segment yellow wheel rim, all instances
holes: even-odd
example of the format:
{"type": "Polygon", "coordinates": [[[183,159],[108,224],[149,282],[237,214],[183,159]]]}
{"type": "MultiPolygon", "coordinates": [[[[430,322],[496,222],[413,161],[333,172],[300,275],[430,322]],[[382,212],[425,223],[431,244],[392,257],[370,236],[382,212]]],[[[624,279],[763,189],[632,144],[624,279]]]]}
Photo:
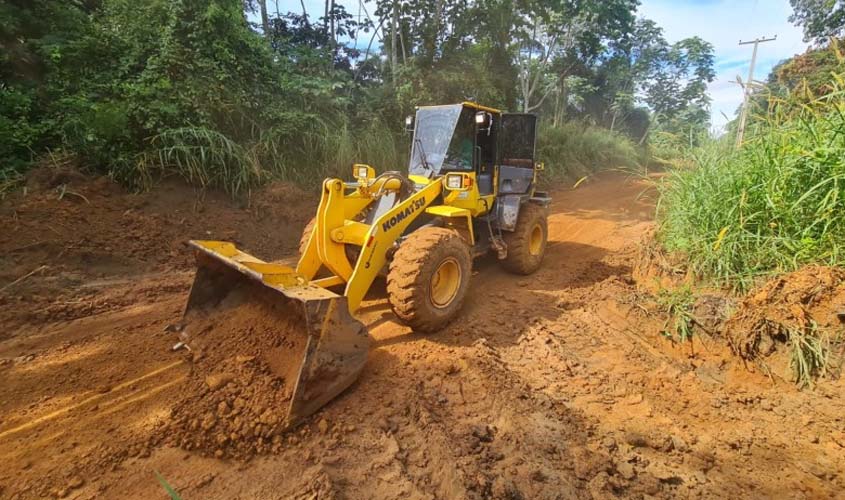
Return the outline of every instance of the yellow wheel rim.
{"type": "Polygon", "coordinates": [[[529,253],[534,256],[536,256],[540,254],[542,250],[543,240],[543,229],[540,224],[534,226],[531,232],[529,240],[529,253]]]}
{"type": "Polygon", "coordinates": [[[456,259],[452,258],[448,258],[440,264],[431,279],[430,294],[431,301],[436,308],[444,308],[450,305],[458,293],[461,281],[461,269],[456,259]]]}

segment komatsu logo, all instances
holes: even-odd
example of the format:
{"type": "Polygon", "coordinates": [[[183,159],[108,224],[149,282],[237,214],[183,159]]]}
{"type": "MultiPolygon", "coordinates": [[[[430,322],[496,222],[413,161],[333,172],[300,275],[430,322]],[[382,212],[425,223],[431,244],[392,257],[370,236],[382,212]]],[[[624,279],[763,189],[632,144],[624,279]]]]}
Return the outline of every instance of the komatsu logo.
{"type": "Polygon", "coordinates": [[[407,218],[417,210],[425,205],[425,198],[423,197],[415,201],[404,210],[391,217],[386,221],[382,223],[382,228],[385,233],[398,223],[407,218]]]}

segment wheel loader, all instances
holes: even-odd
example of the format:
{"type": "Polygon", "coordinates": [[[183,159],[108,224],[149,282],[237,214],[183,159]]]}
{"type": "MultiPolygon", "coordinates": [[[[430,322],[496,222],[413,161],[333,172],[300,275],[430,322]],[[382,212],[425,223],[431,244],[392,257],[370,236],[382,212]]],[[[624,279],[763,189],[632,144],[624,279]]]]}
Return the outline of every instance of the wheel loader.
{"type": "Polygon", "coordinates": [[[353,182],[334,178],[324,180],[317,214],[304,231],[297,268],[260,260],[236,248],[233,243],[218,241],[190,241],[196,256],[197,270],[185,310],[186,321],[191,311],[218,307],[229,288],[244,283],[274,293],[286,325],[295,317],[301,339],[294,344],[304,346],[298,367],[290,367],[289,373],[296,373],[290,402],[286,420],[291,425],[319,409],[355,381],[367,361],[369,333],[355,315],[373,282],[382,275],[386,280],[389,304],[398,319],[418,332],[432,332],[442,328],[458,314],[469,289],[473,258],[492,252],[513,274],[531,274],[541,265],[547,241],[546,211],[551,198],[536,189],[538,173],[544,166],[535,161],[536,115],[506,112],[467,101],[461,104],[418,107],[404,124],[412,139],[407,174],[391,171],[378,174],[367,164],[352,165],[353,182]]]}

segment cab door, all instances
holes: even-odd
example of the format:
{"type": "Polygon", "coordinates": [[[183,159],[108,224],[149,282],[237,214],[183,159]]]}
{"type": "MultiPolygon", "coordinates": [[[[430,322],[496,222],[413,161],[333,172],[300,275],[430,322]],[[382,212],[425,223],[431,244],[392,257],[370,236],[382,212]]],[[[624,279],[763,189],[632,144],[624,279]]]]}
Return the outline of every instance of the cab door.
{"type": "Polygon", "coordinates": [[[504,113],[501,117],[501,130],[499,136],[499,163],[498,190],[499,194],[528,194],[533,184],[535,173],[537,115],[525,113],[504,113]]]}

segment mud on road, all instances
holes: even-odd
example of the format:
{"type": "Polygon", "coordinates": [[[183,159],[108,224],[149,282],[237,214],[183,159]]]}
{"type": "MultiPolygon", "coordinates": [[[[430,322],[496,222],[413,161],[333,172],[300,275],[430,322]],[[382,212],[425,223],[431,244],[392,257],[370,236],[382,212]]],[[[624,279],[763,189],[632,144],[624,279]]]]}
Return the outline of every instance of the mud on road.
{"type": "Polygon", "coordinates": [[[167,498],[153,471],[157,471],[185,498],[384,498],[409,499],[498,498],[832,498],[845,492],[845,408],[840,380],[801,392],[787,381],[749,370],[720,342],[703,338],[692,345],[675,345],[660,334],[665,319],[652,309],[631,275],[639,241],[653,226],[647,184],[609,173],[573,189],[556,190],[549,220],[550,241],[545,266],[530,278],[507,275],[492,258],[476,262],[470,296],[458,321],[436,335],[416,335],[394,321],[381,284],[373,289],[361,312],[375,342],[361,379],[317,415],[264,450],[232,460],[174,446],[184,437],[184,427],[173,426],[172,408],[184,408],[189,366],[182,353],[170,351],[177,338],[167,327],[179,320],[192,276],[184,241],[190,238],[232,238],[261,258],[291,257],[315,199],[280,185],[256,195],[256,203],[242,206],[172,185],[146,195],[128,195],[104,180],[47,177],[24,197],[14,197],[0,204],[0,224],[9,229],[0,243],[3,268],[0,292],[0,432],[0,498],[167,498]]]}

